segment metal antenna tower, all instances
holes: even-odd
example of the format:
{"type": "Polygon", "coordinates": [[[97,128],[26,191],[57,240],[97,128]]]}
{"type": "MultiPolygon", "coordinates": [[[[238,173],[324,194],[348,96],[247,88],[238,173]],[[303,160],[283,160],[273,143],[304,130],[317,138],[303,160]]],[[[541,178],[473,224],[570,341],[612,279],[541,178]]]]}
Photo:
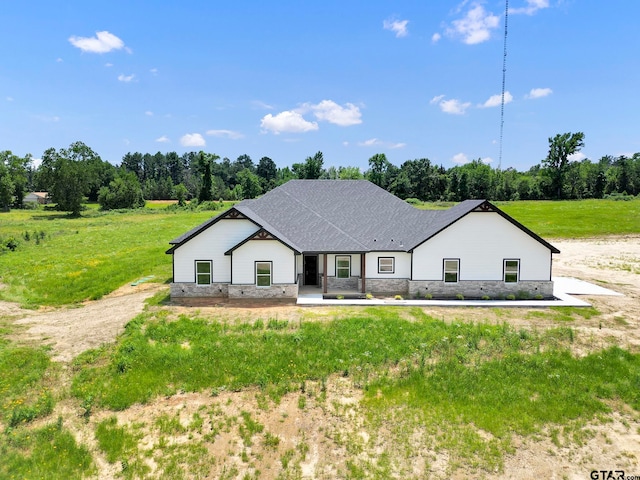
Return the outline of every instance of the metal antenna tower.
{"type": "Polygon", "coordinates": [[[504,117],[505,94],[506,74],[507,46],[508,18],[508,11],[509,9],[508,4],[508,0],[506,0],[505,13],[504,40],[503,60],[502,79],[501,104],[501,115],[500,130],[499,149],[499,153],[498,170],[502,169],[501,168],[503,145],[504,117]]]}

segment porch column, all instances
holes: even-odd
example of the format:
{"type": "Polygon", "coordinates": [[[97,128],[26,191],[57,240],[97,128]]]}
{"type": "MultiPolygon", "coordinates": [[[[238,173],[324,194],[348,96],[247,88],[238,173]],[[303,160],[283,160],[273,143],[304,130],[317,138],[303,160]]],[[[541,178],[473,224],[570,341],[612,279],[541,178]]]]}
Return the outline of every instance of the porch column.
{"type": "Polygon", "coordinates": [[[366,287],[365,283],[366,275],[366,260],[365,262],[366,253],[362,253],[361,256],[361,270],[362,290],[362,294],[366,293],[366,287]]]}
{"type": "Polygon", "coordinates": [[[327,253],[323,254],[323,293],[327,293],[327,253]]]}

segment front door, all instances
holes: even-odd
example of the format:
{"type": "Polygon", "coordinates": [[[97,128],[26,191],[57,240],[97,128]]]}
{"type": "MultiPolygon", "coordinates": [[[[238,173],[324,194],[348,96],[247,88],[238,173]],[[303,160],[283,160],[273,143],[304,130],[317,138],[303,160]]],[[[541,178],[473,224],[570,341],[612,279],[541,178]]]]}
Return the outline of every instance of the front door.
{"type": "Polygon", "coordinates": [[[304,256],[304,285],[318,285],[318,258],[317,254],[312,256],[304,256]]]}

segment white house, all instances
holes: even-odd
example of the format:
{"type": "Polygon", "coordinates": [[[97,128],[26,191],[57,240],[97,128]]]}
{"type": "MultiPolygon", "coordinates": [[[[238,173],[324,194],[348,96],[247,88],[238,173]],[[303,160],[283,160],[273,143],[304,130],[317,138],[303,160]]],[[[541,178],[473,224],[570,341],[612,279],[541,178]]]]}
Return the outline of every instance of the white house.
{"type": "Polygon", "coordinates": [[[400,294],[423,298],[428,294],[434,297],[451,298],[461,294],[466,298],[497,297],[515,293],[551,299],[553,288],[551,279],[552,257],[558,250],[486,200],[467,200],[447,210],[439,211],[419,210],[370,182],[362,180],[292,180],[257,199],[244,201],[170,242],[173,246],[166,252],[173,255],[172,297],[295,298],[301,288],[315,288],[324,293],[333,291],[381,294],[400,294]]]}
{"type": "Polygon", "coordinates": [[[23,198],[23,203],[29,203],[48,204],[50,199],[48,193],[49,192],[30,192],[23,198]]]}

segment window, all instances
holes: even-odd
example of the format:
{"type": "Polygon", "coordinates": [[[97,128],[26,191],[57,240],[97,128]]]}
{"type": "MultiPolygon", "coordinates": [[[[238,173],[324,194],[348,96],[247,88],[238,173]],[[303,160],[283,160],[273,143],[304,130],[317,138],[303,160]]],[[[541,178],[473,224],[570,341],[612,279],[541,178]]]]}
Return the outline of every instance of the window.
{"type": "Polygon", "coordinates": [[[212,282],[212,261],[196,261],[196,285],[210,285],[212,282]]]}
{"type": "Polygon", "coordinates": [[[351,256],[336,256],[336,278],[350,278],[351,274],[350,269],[350,264],[351,256]]]}
{"type": "Polygon", "coordinates": [[[272,262],[256,262],[256,287],[271,287],[272,267],[272,262]]]}
{"type": "Polygon", "coordinates": [[[459,259],[444,259],[444,283],[457,283],[459,278],[459,259]]]}
{"type": "Polygon", "coordinates": [[[517,283],[519,279],[519,259],[504,259],[504,283],[517,283]]]}
{"type": "Polygon", "coordinates": [[[395,270],[394,265],[395,261],[395,257],[378,257],[378,274],[393,274],[395,270]]]}

